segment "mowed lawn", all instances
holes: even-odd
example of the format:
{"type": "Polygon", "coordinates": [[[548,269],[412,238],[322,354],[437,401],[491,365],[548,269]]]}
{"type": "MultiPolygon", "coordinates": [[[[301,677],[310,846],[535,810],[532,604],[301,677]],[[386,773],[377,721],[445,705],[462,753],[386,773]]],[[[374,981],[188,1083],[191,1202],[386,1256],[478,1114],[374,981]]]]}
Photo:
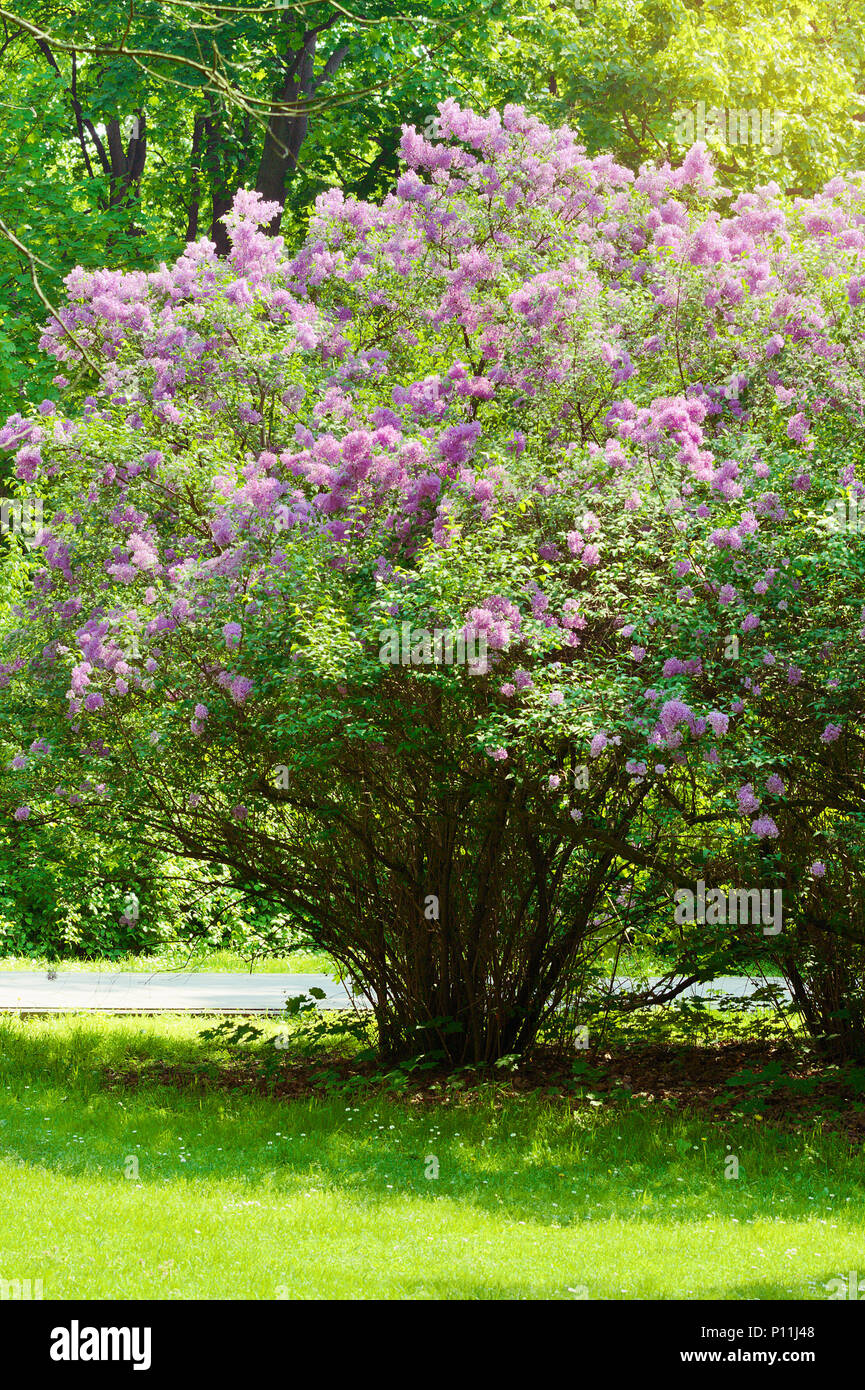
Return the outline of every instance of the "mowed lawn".
{"type": "Polygon", "coordinates": [[[828,1281],[856,1270],[865,1277],[865,1160],[841,1135],[817,1132],[780,1133],[758,1120],[717,1122],[646,1101],[605,1105],[558,1097],[500,1098],[492,1087],[476,1098],[421,1105],[409,1099],[329,1097],[283,1102],[244,1091],[181,1089],[166,1085],[112,1086],[103,1069],[125,1070],[133,1059],[203,1063],[211,1054],[197,1036],[203,1021],[164,1016],[157,1018],[0,1020],[0,1279],[41,1280],[45,1299],[503,1298],[507,1299],[764,1298],[826,1299],[828,1281]],[[730,1155],[739,1159],[739,1178],[724,1177],[730,1155]]]}
{"type": "Polygon", "coordinates": [[[193,953],[178,946],[165,948],[162,952],[150,955],[130,954],[112,959],[101,957],[55,960],[42,956],[0,956],[0,971],[40,972],[55,971],[61,974],[134,972],[138,974],[155,972],[264,974],[275,973],[323,973],[338,976],[338,969],[327,953],[299,949],[282,956],[269,956],[258,958],[251,964],[250,959],[237,952],[228,950],[212,950],[193,953]]]}

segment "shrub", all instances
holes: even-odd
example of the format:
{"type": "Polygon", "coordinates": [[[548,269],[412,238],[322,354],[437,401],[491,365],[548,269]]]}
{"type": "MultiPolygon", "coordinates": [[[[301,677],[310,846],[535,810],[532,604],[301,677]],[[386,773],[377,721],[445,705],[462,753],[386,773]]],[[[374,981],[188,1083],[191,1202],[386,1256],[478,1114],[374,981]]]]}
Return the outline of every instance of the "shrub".
{"type": "Polygon", "coordinates": [[[726,203],[704,148],[695,145],[681,167],[627,171],[513,108],[484,119],[444,103],[435,144],[404,131],[405,174],[381,207],[324,194],[298,255],[263,233],[274,209],[243,193],[226,219],[233,248],[224,262],[204,239],[154,275],[74,272],[43,345],[76,374],[55,378],[64,403],[7,422],[0,443],[15,451],[20,485],[49,491],[55,512],[39,543],[42,563],[8,633],[4,678],[39,689],[44,739],[17,751],[9,766],[9,814],[24,819],[79,800],[92,818],[108,800],[147,848],[216,862],[278,894],[282,908],[371,993],[384,1051],[398,1056],[432,1043],[458,1059],[488,1060],[529,1046],[634,870],[673,891],[696,882],[782,887],[791,962],[818,929],[825,948],[851,979],[861,967],[861,924],[842,936],[821,907],[829,887],[834,920],[862,912],[857,870],[837,849],[862,833],[863,553],[859,532],[835,530],[826,506],[860,497],[861,313],[865,175],[833,180],[814,200],[786,201],[772,184],[726,203]],[[88,791],[69,793],[75,777],[93,767],[88,791]]]}

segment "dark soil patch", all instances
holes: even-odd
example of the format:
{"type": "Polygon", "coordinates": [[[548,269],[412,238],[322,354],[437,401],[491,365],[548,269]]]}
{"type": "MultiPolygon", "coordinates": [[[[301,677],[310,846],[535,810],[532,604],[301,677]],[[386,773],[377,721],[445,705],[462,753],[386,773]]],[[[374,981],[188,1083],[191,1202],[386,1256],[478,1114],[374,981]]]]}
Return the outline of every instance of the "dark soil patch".
{"type": "Polygon", "coordinates": [[[607,1046],[603,1051],[588,1049],[565,1060],[558,1054],[540,1054],[511,1071],[493,1067],[450,1069],[437,1065],[426,1070],[383,1070],[381,1063],[322,1052],[311,1058],[284,1058],[267,1069],[255,1053],[232,1061],[192,1065],[143,1061],[122,1071],[105,1067],[103,1077],[109,1087],[129,1088],[158,1085],[256,1093],[286,1100],[313,1098],[323,1093],[400,1095],[413,1105],[429,1105],[452,1099],[467,1100],[492,1087],[501,1100],[532,1094],[566,1098],[577,1107],[630,1103],[681,1107],[715,1119],[750,1118],[790,1130],[821,1121],[860,1142],[865,1138],[865,1068],[831,1066],[784,1043],[728,1043],[712,1048],[656,1043],[607,1046]]]}

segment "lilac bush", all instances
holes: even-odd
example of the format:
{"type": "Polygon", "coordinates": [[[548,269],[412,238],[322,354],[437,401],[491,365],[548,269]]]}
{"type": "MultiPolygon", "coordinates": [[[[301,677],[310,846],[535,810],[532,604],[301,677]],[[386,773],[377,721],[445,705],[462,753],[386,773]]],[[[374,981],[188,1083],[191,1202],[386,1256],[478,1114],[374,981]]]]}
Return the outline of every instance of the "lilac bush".
{"type": "MultiPolygon", "coordinates": [[[[39,708],[31,745],[8,744],[8,815],[98,814],[108,799],[149,843],[222,864],[271,891],[373,996],[384,1050],[396,1055],[425,1044],[480,1061],[529,1045],[601,932],[618,929],[629,911],[667,911],[675,887],[704,881],[783,889],[785,930],[770,946],[814,1032],[863,1048],[865,1020],[838,1004],[862,973],[864,551],[855,520],[862,480],[865,174],[833,179],[813,200],[787,199],[773,183],[730,200],[699,144],[680,165],[629,171],[513,107],[485,118],[445,102],[436,142],[404,129],[404,174],[381,206],[324,193],[298,252],[264,233],[275,209],[243,192],[225,218],[232,249],[223,261],[205,238],[153,274],[73,271],[66,303],[42,340],[58,364],[58,397],[1,429],[23,492],[45,494],[50,518],[6,638],[0,685],[39,708]],[[430,660],[430,632],[482,643],[480,666],[430,660]],[[392,633],[407,633],[398,665],[381,656],[392,633]]],[[[689,944],[707,972],[728,936],[706,923],[689,944]]]]}

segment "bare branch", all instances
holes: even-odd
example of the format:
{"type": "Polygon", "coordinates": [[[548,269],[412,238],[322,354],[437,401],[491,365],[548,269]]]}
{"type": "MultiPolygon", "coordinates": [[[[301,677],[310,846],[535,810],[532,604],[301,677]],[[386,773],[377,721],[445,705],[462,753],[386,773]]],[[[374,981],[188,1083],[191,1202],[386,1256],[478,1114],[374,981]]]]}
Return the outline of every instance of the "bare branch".
{"type": "Polygon", "coordinates": [[[101,367],[89,355],[88,351],[73,332],[63,321],[60,315],[51,303],[40,284],[36,269],[37,264],[45,269],[51,269],[46,263],[40,260],[7,226],[0,217],[0,234],[25,257],[35,292],[45,308],[60,325],[64,333],[68,337],[82,357],[97,375],[101,374],[101,367]]]}

